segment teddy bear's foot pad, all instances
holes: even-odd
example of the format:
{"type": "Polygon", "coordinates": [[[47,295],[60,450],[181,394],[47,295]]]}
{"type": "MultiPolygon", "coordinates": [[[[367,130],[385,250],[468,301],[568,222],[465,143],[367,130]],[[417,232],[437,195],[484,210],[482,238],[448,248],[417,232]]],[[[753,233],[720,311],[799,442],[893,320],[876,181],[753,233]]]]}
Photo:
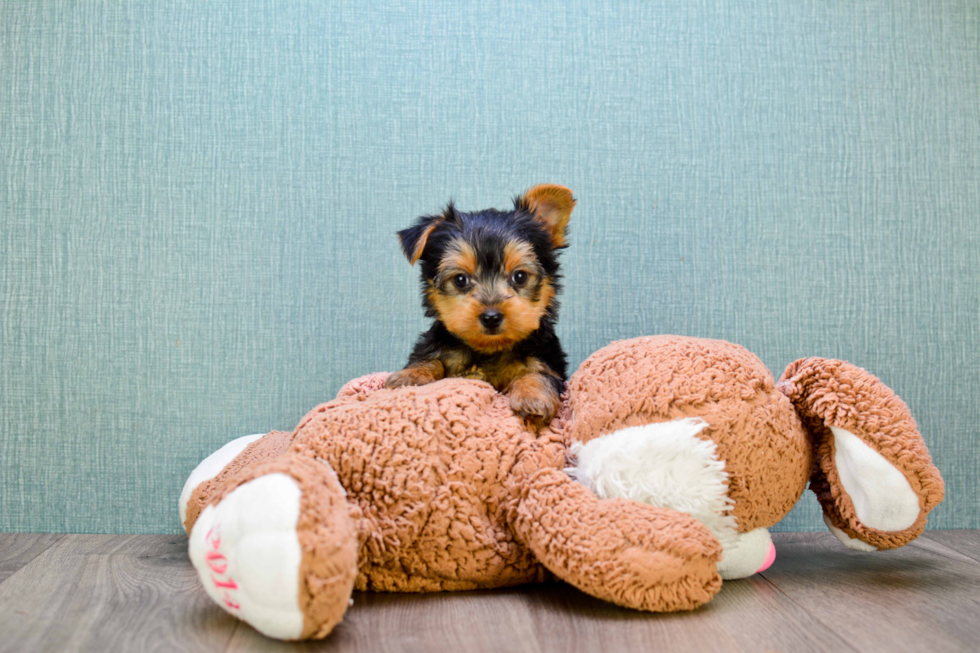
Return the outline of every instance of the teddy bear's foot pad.
{"type": "Polygon", "coordinates": [[[212,479],[216,476],[250,444],[261,438],[266,434],[255,434],[247,436],[240,437],[227,443],[204,459],[192,472],[185,483],[179,498],[179,511],[181,523],[186,523],[187,507],[193,492],[202,482],[212,479]]]}
{"type": "Polygon", "coordinates": [[[228,443],[210,455],[195,468],[184,485],[179,501],[180,518],[186,532],[190,533],[200,513],[213,497],[220,494],[226,483],[245,467],[278,458],[288,450],[292,440],[292,432],[273,431],[268,433],[241,437],[228,443]]]}
{"type": "Polygon", "coordinates": [[[303,631],[304,617],[299,604],[299,571],[302,553],[296,530],[299,516],[301,492],[299,485],[287,474],[272,473],[240,485],[217,504],[206,507],[193,527],[189,542],[189,553],[207,594],[229,613],[245,621],[264,634],[279,639],[297,639],[303,631]]]}

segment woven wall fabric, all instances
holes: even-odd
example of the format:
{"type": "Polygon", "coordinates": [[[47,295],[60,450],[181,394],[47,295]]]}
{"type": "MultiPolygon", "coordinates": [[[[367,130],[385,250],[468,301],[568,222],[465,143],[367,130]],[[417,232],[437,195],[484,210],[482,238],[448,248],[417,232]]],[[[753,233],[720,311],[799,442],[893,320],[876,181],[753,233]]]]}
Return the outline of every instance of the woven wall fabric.
{"type": "MultiPolygon", "coordinates": [[[[306,1],[271,4],[251,0],[69,3],[1,1],[0,21],[0,531],[179,532],[176,502],[183,481],[199,460],[234,436],[291,427],[355,375],[399,368],[423,325],[415,274],[400,254],[394,232],[453,199],[462,210],[506,206],[514,194],[540,181],[568,185],[579,198],[564,259],[566,284],[559,330],[573,367],[610,340],[667,332],[728,339],[755,351],[777,375],[797,357],[844,358],[877,374],[909,404],[947,484],[947,498],[929,524],[941,528],[980,528],[980,6],[975,2],[687,1],[510,2],[306,1]]],[[[781,529],[822,529],[816,500],[807,494],[781,529]]]]}

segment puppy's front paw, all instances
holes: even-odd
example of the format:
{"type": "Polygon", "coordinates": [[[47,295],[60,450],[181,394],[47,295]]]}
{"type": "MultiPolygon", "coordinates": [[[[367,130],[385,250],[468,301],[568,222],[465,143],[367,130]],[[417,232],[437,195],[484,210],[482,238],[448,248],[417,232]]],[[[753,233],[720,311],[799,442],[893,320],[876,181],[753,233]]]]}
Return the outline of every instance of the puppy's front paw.
{"type": "Polygon", "coordinates": [[[407,367],[390,375],[385,383],[385,387],[390,389],[408,386],[415,386],[428,384],[443,378],[444,374],[444,370],[442,364],[437,361],[433,361],[407,367]]]}
{"type": "Polygon", "coordinates": [[[539,428],[550,423],[557,413],[560,407],[560,399],[549,379],[539,374],[529,374],[514,382],[508,392],[511,409],[527,423],[532,427],[539,428]]]}

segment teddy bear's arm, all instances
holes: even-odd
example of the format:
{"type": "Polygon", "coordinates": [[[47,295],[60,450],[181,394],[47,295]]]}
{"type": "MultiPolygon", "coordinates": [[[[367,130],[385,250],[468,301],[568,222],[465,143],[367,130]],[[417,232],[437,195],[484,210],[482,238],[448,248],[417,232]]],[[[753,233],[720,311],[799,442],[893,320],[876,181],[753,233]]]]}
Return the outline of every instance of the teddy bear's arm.
{"type": "Polygon", "coordinates": [[[672,611],[692,609],[710,600],[722,584],[716,568],[722,550],[718,541],[702,524],[686,514],[622,499],[600,500],[584,486],[571,480],[563,471],[551,468],[536,473],[528,481],[514,521],[517,533],[543,564],[559,577],[591,595],[627,607],[650,611],[672,611]]]}

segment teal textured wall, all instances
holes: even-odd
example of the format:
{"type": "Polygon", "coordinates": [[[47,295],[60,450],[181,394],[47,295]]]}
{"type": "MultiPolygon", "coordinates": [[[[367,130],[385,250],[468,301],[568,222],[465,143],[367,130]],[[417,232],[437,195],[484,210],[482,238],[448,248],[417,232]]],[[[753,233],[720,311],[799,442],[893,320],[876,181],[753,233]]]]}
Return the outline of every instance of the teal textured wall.
{"type": "MultiPolygon", "coordinates": [[[[845,358],[876,373],[909,403],[947,483],[947,498],[930,525],[980,528],[980,8],[976,2],[687,2],[290,2],[27,3],[7,0],[0,7],[0,531],[177,532],[176,499],[185,477],[200,459],[232,437],[292,425],[352,376],[399,367],[423,324],[414,275],[400,255],[393,232],[454,198],[463,210],[506,205],[514,193],[545,180],[568,185],[578,194],[560,332],[574,365],[612,339],[667,332],[728,339],[753,349],[777,374],[795,358],[813,355],[845,358]]],[[[814,499],[808,494],[781,528],[822,529],[814,499]]]]}

